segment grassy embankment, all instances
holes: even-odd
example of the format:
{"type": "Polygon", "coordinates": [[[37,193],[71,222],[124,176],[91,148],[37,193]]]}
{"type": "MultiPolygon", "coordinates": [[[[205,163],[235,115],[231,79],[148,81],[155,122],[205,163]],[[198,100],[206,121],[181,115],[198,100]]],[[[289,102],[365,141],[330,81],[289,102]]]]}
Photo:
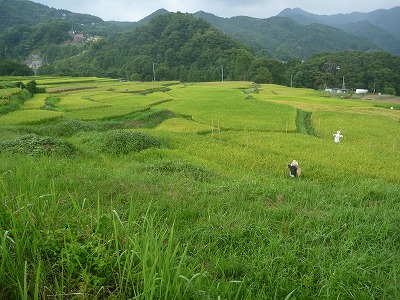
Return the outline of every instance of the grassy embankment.
{"type": "Polygon", "coordinates": [[[390,110],[373,101],[358,99],[334,99],[314,91],[269,85],[255,87],[250,83],[169,84],[165,83],[122,83],[104,79],[35,78],[39,85],[46,86],[48,95],[37,95],[24,103],[21,109],[0,116],[0,183],[1,187],[0,234],[0,291],[5,297],[27,299],[172,299],[376,299],[395,299],[400,297],[400,219],[399,215],[400,175],[400,110],[390,110]],[[296,158],[304,172],[298,180],[289,179],[286,165],[296,158]],[[344,136],[341,144],[334,144],[332,134],[340,128],[344,136]]]}

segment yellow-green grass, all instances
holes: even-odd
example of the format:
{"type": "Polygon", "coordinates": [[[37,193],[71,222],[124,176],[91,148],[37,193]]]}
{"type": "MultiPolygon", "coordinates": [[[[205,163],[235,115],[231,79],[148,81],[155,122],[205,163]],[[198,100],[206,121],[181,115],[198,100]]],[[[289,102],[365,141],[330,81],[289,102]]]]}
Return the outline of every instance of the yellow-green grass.
{"type": "Polygon", "coordinates": [[[78,110],[82,110],[100,107],[105,107],[109,106],[109,105],[102,103],[97,102],[81,96],[82,95],[78,94],[73,93],[75,94],[57,95],[60,100],[60,102],[56,105],[59,107],[63,110],[67,111],[78,110]]]}
{"type": "Polygon", "coordinates": [[[63,116],[63,112],[58,112],[43,110],[25,109],[27,110],[20,110],[11,112],[5,115],[0,116],[0,125],[8,125],[29,124],[33,124],[54,119],[59,118],[63,116]]]}
{"type": "Polygon", "coordinates": [[[38,78],[34,76],[1,76],[0,80],[0,84],[8,83],[23,82],[27,82],[31,80],[35,80],[38,78]]]}
{"type": "Polygon", "coordinates": [[[129,94],[119,94],[117,93],[112,97],[100,99],[102,98],[100,97],[97,103],[103,105],[103,107],[97,107],[89,109],[77,110],[66,112],[66,117],[73,118],[83,120],[92,120],[101,119],[125,115],[138,111],[146,109],[155,104],[164,101],[168,101],[172,97],[164,93],[158,92],[145,95],[129,94]]]}
{"type": "MultiPolygon", "coordinates": [[[[208,132],[212,145],[206,145],[208,137],[188,137],[188,150],[178,149],[185,153],[193,153],[206,161],[222,164],[227,168],[235,166],[243,170],[271,173],[278,175],[294,159],[300,161],[308,178],[329,180],[334,177],[339,181],[345,178],[359,175],[374,178],[383,178],[390,181],[400,179],[395,167],[388,170],[387,166],[392,162],[400,161],[400,123],[387,115],[397,112],[372,107],[368,102],[363,110],[342,109],[341,102],[349,100],[330,101],[318,92],[303,89],[299,90],[273,86],[268,87],[280,92],[283,97],[293,96],[297,91],[301,94],[311,94],[311,97],[302,96],[308,104],[326,101],[327,111],[315,110],[312,116],[312,123],[319,137],[291,133],[294,129],[295,112],[289,113],[272,108],[275,117],[274,122],[280,124],[280,132],[289,132],[289,134],[267,133],[275,128],[265,121],[263,128],[257,127],[259,115],[254,112],[250,114],[238,104],[245,99],[243,94],[231,90],[208,88],[204,89],[196,84],[168,92],[175,97],[173,101],[160,105],[177,113],[192,116],[194,121],[174,119],[165,121],[156,129],[173,132],[208,132]],[[333,143],[333,135],[340,128],[345,136],[339,145],[333,143]],[[225,117],[235,121],[227,126],[222,125],[225,117]],[[288,131],[282,130],[284,120],[290,124],[288,131]],[[196,129],[199,123],[203,124],[207,130],[196,129]],[[242,120],[247,118],[251,122],[250,127],[242,120]],[[196,144],[206,138],[205,144],[196,144]],[[236,108],[229,110],[229,104],[236,108]],[[208,113],[208,121],[204,121],[208,113]],[[209,126],[214,121],[214,127],[209,126]]],[[[270,105],[271,101],[260,101],[259,111],[270,105]]],[[[179,145],[187,145],[180,140],[179,145]]],[[[274,99],[277,93],[271,93],[274,99]]]]}
{"type": "Polygon", "coordinates": [[[259,85],[258,86],[259,94],[264,96],[273,99],[277,96],[285,96],[308,97],[317,97],[321,96],[321,92],[315,90],[304,88],[289,88],[285,86],[278,85],[272,84],[261,84],[259,85]]]}
{"type": "Polygon", "coordinates": [[[72,93],[76,91],[87,90],[93,90],[98,89],[98,83],[94,82],[89,82],[91,83],[75,83],[70,85],[68,84],[52,86],[48,87],[49,86],[43,86],[45,87],[47,92],[50,93],[72,93]]]}
{"type": "Polygon", "coordinates": [[[167,86],[172,86],[180,83],[176,81],[156,81],[154,82],[122,82],[117,84],[113,86],[118,92],[142,92],[150,90],[159,89],[163,88],[167,86]]]}
{"type": "Polygon", "coordinates": [[[160,125],[155,128],[158,130],[175,132],[188,133],[207,133],[205,132],[211,133],[215,130],[215,134],[217,134],[217,127],[212,128],[212,126],[211,125],[207,125],[183,118],[170,118],[161,123],[160,125]]]}
{"type": "Polygon", "coordinates": [[[64,84],[70,85],[74,85],[77,83],[86,83],[97,82],[101,83],[110,82],[110,81],[114,82],[117,80],[108,78],[90,77],[61,77],[43,76],[39,76],[41,77],[34,78],[38,84],[43,85],[66,85],[64,84]]]}
{"type": "Polygon", "coordinates": [[[110,82],[106,84],[102,84],[101,87],[106,90],[111,90],[115,92],[122,93],[136,93],[145,92],[153,90],[162,89],[170,86],[172,87],[175,85],[179,84],[179,82],[171,81],[172,82],[166,81],[157,81],[155,82],[110,82]]]}
{"type": "Polygon", "coordinates": [[[378,178],[390,182],[398,182],[400,178],[397,168],[388,166],[398,165],[400,158],[400,152],[398,148],[380,148],[376,145],[368,145],[354,141],[344,141],[339,144],[335,144],[332,139],[321,138],[302,134],[246,131],[226,131],[210,133],[206,135],[196,135],[186,132],[193,131],[193,127],[188,126],[188,121],[184,122],[180,121],[176,125],[187,126],[187,131],[180,127],[174,128],[160,125],[157,131],[152,133],[171,140],[172,149],[167,152],[174,151],[175,155],[190,161],[200,161],[218,172],[229,174],[236,177],[239,173],[245,176],[257,176],[257,178],[271,176],[283,178],[287,177],[287,166],[294,158],[298,161],[303,171],[303,178],[310,181],[328,182],[348,180],[352,181],[358,178],[378,178]]]}
{"type": "Polygon", "coordinates": [[[71,77],[41,77],[36,79],[37,84],[41,87],[44,87],[48,93],[70,93],[75,91],[86,90],[90,90],[95,89],[104,84],[110,81],[114,82],[114,80],[107,78],[97,78],[93,77],[93,78],[87,77],[89,78],[71,77]]]}
{"type": "Polygon", "coordinates": [[[246,89],[255,88],[257,85],[252,82],[246,81],[240,81],[242,82],[234,81],[223,81],[218,82],[199,82],[194,84],[197,86],[216,87],[221,88],[225,88],[242,89],[246,89]]]}
{"type": "Polygon", "coordinates": [[[333,134],[340,129],[343,136],[342,143],[358,143],[364,145],[370,145],[371,147],[389,149],[397,148],[400,152],[400,122],[385,116],[335,111],[315,111],[313,114],[312,121],[316,129],[319,136],[333,140],[333,134]]]}
{"type": "Polygon", "coordinates": [[[69,92],[64,94],[60,93],[55,95],[74,95],[77,97],[81,97],[85,99],[94,100],[96,101],[99,100],[110,97],[114,97],[118,94],[114,92],[116,91],[106,90],[99,88],[99,89],[80,91],[78,90],[73,92],[69,92]]]}
{"type": "Polygon", "coordinates": [[[112,106],[108,107],[98,107],[89,109],[81,110],[75,110],[64,113],[69,118],[80,120],[98,120],[112,117],[117,116],[119,116],[131,113],[133,111],[119,107],[114,107],[112,106]]]}
{"type": "Polygon", "coordinates": [[[16,93],[22,89],[19,88],[7,88],[3,89],[0,89],[0,100],[4,98],[6,98],[10,96],[15,93],[16,93]]]}
{"type": "Polygon", "coordinates": [[[164,88],[167,86],[178,84],[180,82],[172,81],[141,82],[121,82],[115,79],[94,78],[90,79],[77,79],[75,82],[73,78],[70,79],[66,78],[60,81],[53,80],[39,80],[38,84],[45,87],[49,93],[71,93],[78,92],[84,90],[88,91],[93,90],[108,90],[118,92],[127,92],[132,93],[164,88]]]}
{"type": "Polygon", "coordinates": [[[100,99],[99,102],[104,103],[111,105],[122,106],[136,106],[134,105],[148,106],[153,105],[160,102],[167,101],[171,100],[171,96],[165,93],[159,92],[155,92],[148,94],[144,95],[138,94],[128,94],[122,93],[118,94],[116,93],[114,97],[104,98],[106,99],[100,99]]]}
{"type": "Polygon", "coordinates": [[[400,120],[400,110],[390,110],[390,104],[387,104],[388,108],[381,108],[382,103],[376,101],[366,100],[358,98],[354,99],[335,97],[324,92],[301,88],[290,88],[282,86],[272,85],[261,85],[259,93],[253,96],[258,99],[272,101],[293,106],[312,112],[320,110],[325,111],[356,112],[371,115],[377,115],[386,116],[398,121],[400,120]]]}
{"type": "Polygon", "coordinates": [[[189,116],[198,122],[210,126],[219,127],[228,130],[241,130],[245,128],[249,130],[266,131],[295,131],[295,120],[296,110],[292,106],[258,100],[238,89],[234,89],[220,85],[215,85],[209,86],[196,84],[177,89],[174,89],[167,93],[173,97],[173,101],[162,104],[159,106],[183,115],[189,116]]]}
{"type": "Polygon", "coordinates": [[[47,94],[35,94],[32,98],[26,101],[22,107],[22,109],[39,109],[45,106],[45,100],[50,96],[47,94]]]}

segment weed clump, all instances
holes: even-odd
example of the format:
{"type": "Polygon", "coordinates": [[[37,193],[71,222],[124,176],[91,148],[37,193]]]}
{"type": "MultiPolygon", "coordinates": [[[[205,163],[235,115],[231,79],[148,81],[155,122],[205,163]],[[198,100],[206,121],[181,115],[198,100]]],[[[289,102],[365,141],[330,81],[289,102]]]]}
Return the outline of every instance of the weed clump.
{"type": "Polygon", "coordinates": [[[156,147],[160,147],[161,144],[159,140],[152,136],[148,134],[141,132],[134,132],[119,130],[114,130],[106,133],[103,138],[102,145],[99,149],[101,153],[116,154],[127,154],[133,152],[138,152],[148,148],[156,147]]]}
{"type": "Polygon", "coordinates": [[[94,126],[91,125],[86,122],[84,122],[76,120],[67,120],[54,125],[48,126],[43,130],[48,132],[52,135],[56,135],[61,137],[63,136],[68,137],[82,131],[90,131],[95,130],[94,126]]]}
{"type": "Polygon", "coordinates": [[[22,154],[33,155],[72,155],[76,153],[75,147],[71,144],[67,142],[60,139],[56,139],[52,137],[47,136],[43,137],[35,134],[29,134],[14,139],[9,141],[1,142],[0,145],[0,152],[18,153],[22,154]]]}

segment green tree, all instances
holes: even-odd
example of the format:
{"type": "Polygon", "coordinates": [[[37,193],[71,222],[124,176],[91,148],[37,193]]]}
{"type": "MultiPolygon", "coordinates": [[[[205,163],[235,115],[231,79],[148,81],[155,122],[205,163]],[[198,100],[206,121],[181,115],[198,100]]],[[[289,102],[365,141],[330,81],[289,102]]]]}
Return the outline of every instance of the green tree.
{"type": "Polygon", "coordinates": [[[292,70],[297,76],[295,81],[300,83],[300,86],[317,89],[323,88],[327,83],[333,82],[331,87],[342,87],[344,77],[345,87],[349,89],[363,88],[367,88],[371,91],[400,95],[400,75],[398,71],[400,68],[400,57],[383,52],[378,52],[366,53],[358,51],[346,51],[342,52],[332,52],[320,53],[311,57],[292,70]],[[338,68],[334,72],[328,72],[327,67],[332,61],[338,68]]]}
{"type": "Polygon", "coordinates": [[[5,61],[0,61],[0,75],[3,76],[7,75],[12,76],[33,76],[34,74],[33,70],[28,67],[27,65],[19,63],[14,61],[8,60],[3,60],[5,61]]]}
{"type": "Polygon", "coordinates": [[[235,77],[236,79],[246,81],[248,78],[248,71],[252,60],[253,60],[254,56],[249,52],[245,50],[240,49],[236,58],[235,63],[235,77]]]}
{"type": "Polygon", "coordinates": [[[155,75],[157,81],[162,80],[171,80],[173,79],[173,75],[171,74],[170,70],[167,66],[166,64],[162,64],[162,65],[156,68],[155,71],[156,74],[155,75]]]}
{"type": "Polygon", "coordinates": [[[254,81],[258,83],[268,83],[285,84],[285,65],[281,62],[274,59],[270,59],[263,57],[257,58],[253,60],[251,64],[249,69],[250,77],[254,81]]]}
{"type": "Polygon", "coordinates": [[[42,65],[37,71],[37,75],[41,76],[44,75],[55,75],[57,72],[53,65],[46,64],[44,65],[42,65]]]}
{"type": "Polygon", "coordinates": [[[259,67],[256,71],[256,73],[254,77],[253,78],[255,83],[271,83],[273,82],[272,73],[265,67],[259,67]]]}
{"type": "Polygon", "coordinates": [[[139,55],[135,57],[134,57],[131,62],[126,65],[125,66],[125,67],[129,67],[131,71],[131,74],[139,74],[140,76],[140,80],[143,81],[152,81],[153,79],[153,60],[150,56],[144,55],[139,55]]]}
{"type": "Polygon", "coordinates": [[[32,80],[30,81],[23,87],[27,90],[33,95],[33,94],[42,93],[46,93],[45,88],[41,88],[37,87],[37,84],[35,80],[32,80]]]}

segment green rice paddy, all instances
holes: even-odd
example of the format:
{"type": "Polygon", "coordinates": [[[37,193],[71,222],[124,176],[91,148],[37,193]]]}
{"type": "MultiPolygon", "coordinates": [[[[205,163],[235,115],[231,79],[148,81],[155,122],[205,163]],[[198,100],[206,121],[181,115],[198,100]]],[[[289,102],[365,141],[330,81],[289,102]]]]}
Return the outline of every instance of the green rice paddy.
{"type": "MultiPolygon", "coordinates": [[[[250,82],[190,83],[168,82],[127,82],[98,78],[80,78],[34,77],[39,87],[46,87],[47,92],[26,100],[20,109],[0,115],[0,291],[5,299],[400,299],[400,120],[399,99],[340,98],[317,91],[272,85],[256,85],[250,82]],[[290,179],[287,166],[294,158],[298,161],[303,173],[299,178],[290,179]],[[344,137],[339,144],[333,143],[333,134],[340,129],[344,137]]],[[[26,78],[3,77],[1,83],[31,80],[26,78]]]]}

